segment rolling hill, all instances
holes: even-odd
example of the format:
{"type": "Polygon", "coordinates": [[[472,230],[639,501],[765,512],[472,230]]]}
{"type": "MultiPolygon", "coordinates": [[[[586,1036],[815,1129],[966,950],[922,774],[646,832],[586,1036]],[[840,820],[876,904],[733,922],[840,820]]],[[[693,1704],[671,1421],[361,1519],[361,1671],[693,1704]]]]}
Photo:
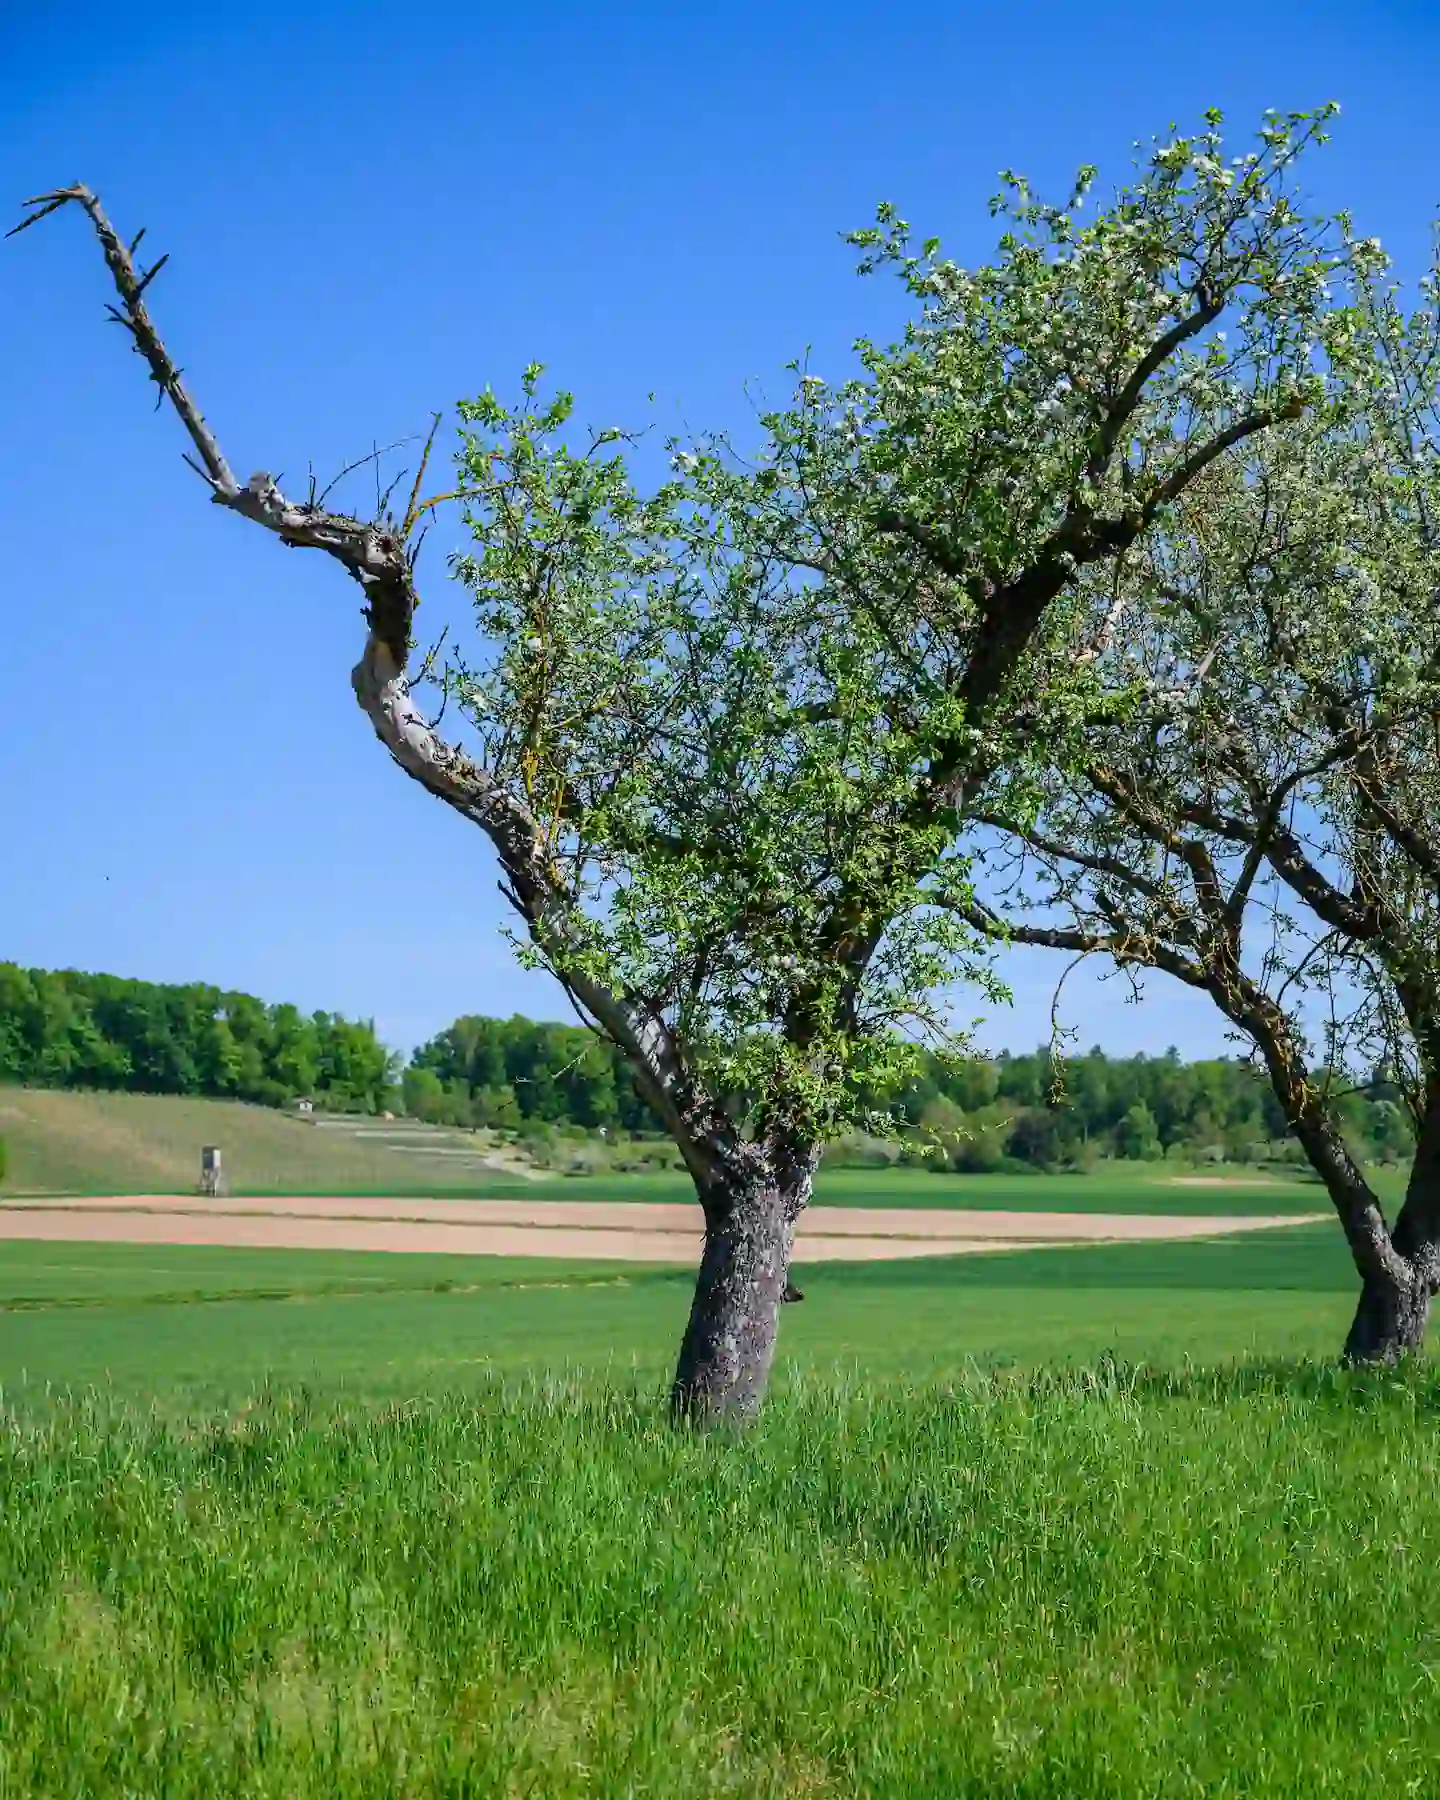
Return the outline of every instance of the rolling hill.
{"type": "Polygon", "coordinates": [[[9,1171],[3,1192],[10,1196],[41,1193],[190,1193],[197,1188],[201,1146],[220,1145],[231,1187],[235,1192],[394,1193],[472,1188],[503,1174],[523,1176],[529,1168],[473,1135],[403,1120],[337,1116],[307,1120],[269,1108],[213,1099],[54,1090],[0,1086],[0,1131],[8,1145],[9,1171]]]}

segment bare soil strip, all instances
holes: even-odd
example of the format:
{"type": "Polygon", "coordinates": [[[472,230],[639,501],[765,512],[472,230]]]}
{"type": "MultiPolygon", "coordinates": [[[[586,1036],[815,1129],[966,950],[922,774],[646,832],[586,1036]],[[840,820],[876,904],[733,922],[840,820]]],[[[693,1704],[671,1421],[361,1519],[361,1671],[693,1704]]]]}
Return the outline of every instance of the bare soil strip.
{"type": "MultiPolygon", "coordinates": [[[[118,1196],[11,1201],[0,1206],[0,1240],[96,1242],[475,1255],[694,1264],[703,1239],[703,1220],[697,1205],[609,1202],[433,1201],[373,1198],[301,1198],[118,1196]]],[[[861,1261],[999,1251],[1077,1243],[1197,1239],[1308,1222],[1326,1214],[1234,1218],[815,1207],[802,1218],[795,1251],[796,1261],[861,1261]]]]}
{"type": "Polygon", "coordinates": [[[1251,1188],[1281,1185],[1275,1177],[1261,1173],[1241,1175],[1193,1175],[1168,1177],[1167,1184],[1171,1186],[1184,1187],[1232,1188],[1237,1187],[1251,1188]]]}

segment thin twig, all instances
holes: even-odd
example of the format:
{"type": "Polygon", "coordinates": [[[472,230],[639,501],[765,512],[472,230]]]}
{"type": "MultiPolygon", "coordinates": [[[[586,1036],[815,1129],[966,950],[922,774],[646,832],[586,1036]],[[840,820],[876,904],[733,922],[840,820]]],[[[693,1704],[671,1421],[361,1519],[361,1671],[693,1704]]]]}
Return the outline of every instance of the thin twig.
{"type": "Polygon", "coordinates": [[[313,502],[316,509],[323,509],[326,498],[346,477],[388,453],[402,447],[414,439],[406,438],[397,441],[383,448],[376,446],[372,447],[372,451],[348,464],[332,479],[313,502]]]}
{"type": "Polygon", "coordinates": [[[71,191],[63,191],[54,195],[35,198],[22,202],[28,206],[36,206],[40,208],[5,234],[7,238],[17,235],[38,222],[42,218],[66,204],[70,200],[78,198],[78,193],[71,191]]]}
{"type": "Polygon", "coordinates": [[[408,537],[417,517],[418,498],[435,438],[443,415],[437,411],[432,417],[432,425],[426,440],[401,527],[402,539],[408,537]]]}
{"type": "Polygon", "coordinates": [[[140,280],[136,288],[135,297],[139,298],[169,260],[170,252],[165,252],[159,259],[146,273],[140,280]]]}

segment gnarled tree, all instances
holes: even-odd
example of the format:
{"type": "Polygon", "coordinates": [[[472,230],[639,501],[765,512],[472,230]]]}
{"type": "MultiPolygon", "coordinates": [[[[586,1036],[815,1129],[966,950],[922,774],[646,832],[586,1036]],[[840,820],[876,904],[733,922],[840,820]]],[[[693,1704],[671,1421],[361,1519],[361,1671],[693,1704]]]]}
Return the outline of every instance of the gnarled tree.
{"type": "Polygon", "coordinates": [[[1268,119],[1255,150],[1225,162],[1215,114],[1201,134],[1156,145],[1090,225],[1075,222],[1094,175],[1085,169],[1066,207],[1040,205],[1017,176],[994,206],[1008,222],[994,263],[970,272],[912,240],[891,207],[854,238],[865,268],[898,272],[917,308],[899,344],[860,344],[860,374],[834,385],[803,374],[790,404],[765,416],[759,456],[746,463],[720,437],[672,447],[671,477],[647,493],[630,479],[625,435],[611,430],[565,445],[569,398],[544,399],[533,367],[513,409],[487,394],[460,407],[459,475],[451,493],[475,539],[453,571],[473,591],[481,651],[413,674],[416,537],[436,505],[418,480],[403,512],[359,519],[283,494],[268,473],[238,479],[174,365],[147,308],[149,281],[89,190],[76,186],[40,198],[25,225],[62,206],[84,212],[98,237],[119,299],[112,311],[184,425],[214,502],[297,546],[330,555],[363,589],[369,631],[352,683],[376,734],[406,774],[489,837],[528,959],[554,972],[583,1020],[620,1046],[684,1156],[705,1215],[705,1246],[672,1394],[678,1416],[706,1419],[752,1412],[766,1388],[795,1225],[809,1195],[821,1145],[941,1022],[937,995],[960,976],[988,982],[983,942],[946,903],[968,892],[955,834],[976,789],[997,767],[1028,768],[1071,740],[1084,710],[1082,574],[1132,550],[1208,469],[1305,403],[1304,352],[1338,245],[1292,201],[1294,159],[1322,134],[1330,110],[1268,119]],[[422,678],[436,680],[463,726],[447,739],[416,701],[422,678]],[[1228,317],[1244,354],[1217,360],[1212,333],[1228,317]]]}
{"type": "Polygon", "coordinates": [[[1167,522],[1091,591],[1090,607],[1104,622],[1095,665],[1094,725],[1084,757],[1065,775],[1051,774],[1023,825],[998,790],[978,812],[1002,830],[983,851],[984,896],[963,905],[966,920],[993,937],[1108,958],[1124,969],[1159,969],[1210,995],[1262,1062],[1285,1115],[1332,1199],[1362,1284],[1345,1351],[1350,1360],[1392,1360],[1421,1342],[1440,1277],[1440,513],[1440,287],[1427,280],[1421,305],[1407,315],[1390,289],[1377,243],[1352,244],[1345,301],[1322,322],[1315,355],[1327,390],[1307,415],[1205,472],[1167,522]],[[1400,1089],[1415,1126],[1415,1149],[1405,1200],[1392,1224],[1340,1127],[1343,1085],[1379,1070],[1400,1089]]]}

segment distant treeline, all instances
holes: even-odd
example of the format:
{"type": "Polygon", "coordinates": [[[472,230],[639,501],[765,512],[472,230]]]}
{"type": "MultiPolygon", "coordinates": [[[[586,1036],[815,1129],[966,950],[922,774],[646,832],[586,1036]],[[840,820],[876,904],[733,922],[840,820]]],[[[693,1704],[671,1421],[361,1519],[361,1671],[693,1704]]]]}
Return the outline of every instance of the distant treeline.
{"type": "MultiPolygon", "coordinates": [[[[0,962],[0,1082],[233,1098],[280,1106],[303,1095],[332,1110],[400,1110],[435,1123],[517,1130],[533,1137],[563,1128],[631,1135],[659,1134],[662,1124],[637,1094],[624,1055],[578,1025],[464,1016],[416,1051],[403,1076],[369,1023],[277,1004],[201,984],[164,985],[71,971],[48,972],[0,962]]],[[[1113,1059],[1096,1049],[1066,1061],[1058,1084],[1049,1050],[948,1064],[929,1057],[920,1075],[885,1104],[896,1122],[890,1141],[856,1137],[833,1153],[856,1160],[919,1160],[958,1171],[1077,1167],[1104,1156],[1145,1160],[1165,1156],[1251,1161],[1298,1155],[1267,1082],[1252,1066],[1229,1058],[1183,1062],[1176,1053],[1113,1059]]],[[[1387,1160],[1409,1154],[1409,1122],[1394,1090],[1380,1074],[1338,1102],[1351,1143],[1365,1159],[1387,1160]]]]}
{"type": "Polygon", "coordinates": [[[397,1061],[377,1039],[372,1025],[318,1012],[306,1017],[293,1005],[268,1005],[254,997],[201,984],[167,985],[71,971],[48,972],[0,962],[0,1081],[33,1085],[233,1098],[277,1106],[304,1095],[336,1110],[378,1111],[393,1101],[397,1061]]]}
{"type": "Polygon", "coordinates": [[[517,1015],[508,1019],[463,1016],[414,1053],[403,1077],[404,1105],[410,1115],[442,1123],[514,1129],[527,1121],[642,1133],[662,1131],[662,1123],[636,1093],[628,1062],[621,1051],[580,1026],[538,1022],[517,1015]]]}
{"type": "MultiPolygon", "coordinates": [[[[1160,1056],[1109,1057],[1097,1049],[1067,1060],[1058,1080],[1049,1049],[968,1061],[957,1067],[928,1057],[922,1074],[886,1105],[899,1126],[895,1144],[868,1149],[877,1160],[906,1156],[958,1170],[1079,1166],[1097,1157],[1156,1158],[1166,1155],[1253,1161],[1297,1152],[1267,1081],[1252,1065],[1228,1058],[1183,1062],[1173,1049],[1160,1056]]],[[[463,1017],[416,1052],[402,1079],[407,1112],[438,1122],[514,1128],[567,1125],[632,1132],[659,1131],[660,1122],[636,1095],[624,1057],[581,1028],[516,1018],[463,1017]]],[[[1412,1133],[1395,1090],[1379,1076],[1338,1102],[1351,1140],[1363,1157],[1382,1160],[1408,1153],[1412,1133]]]]}

